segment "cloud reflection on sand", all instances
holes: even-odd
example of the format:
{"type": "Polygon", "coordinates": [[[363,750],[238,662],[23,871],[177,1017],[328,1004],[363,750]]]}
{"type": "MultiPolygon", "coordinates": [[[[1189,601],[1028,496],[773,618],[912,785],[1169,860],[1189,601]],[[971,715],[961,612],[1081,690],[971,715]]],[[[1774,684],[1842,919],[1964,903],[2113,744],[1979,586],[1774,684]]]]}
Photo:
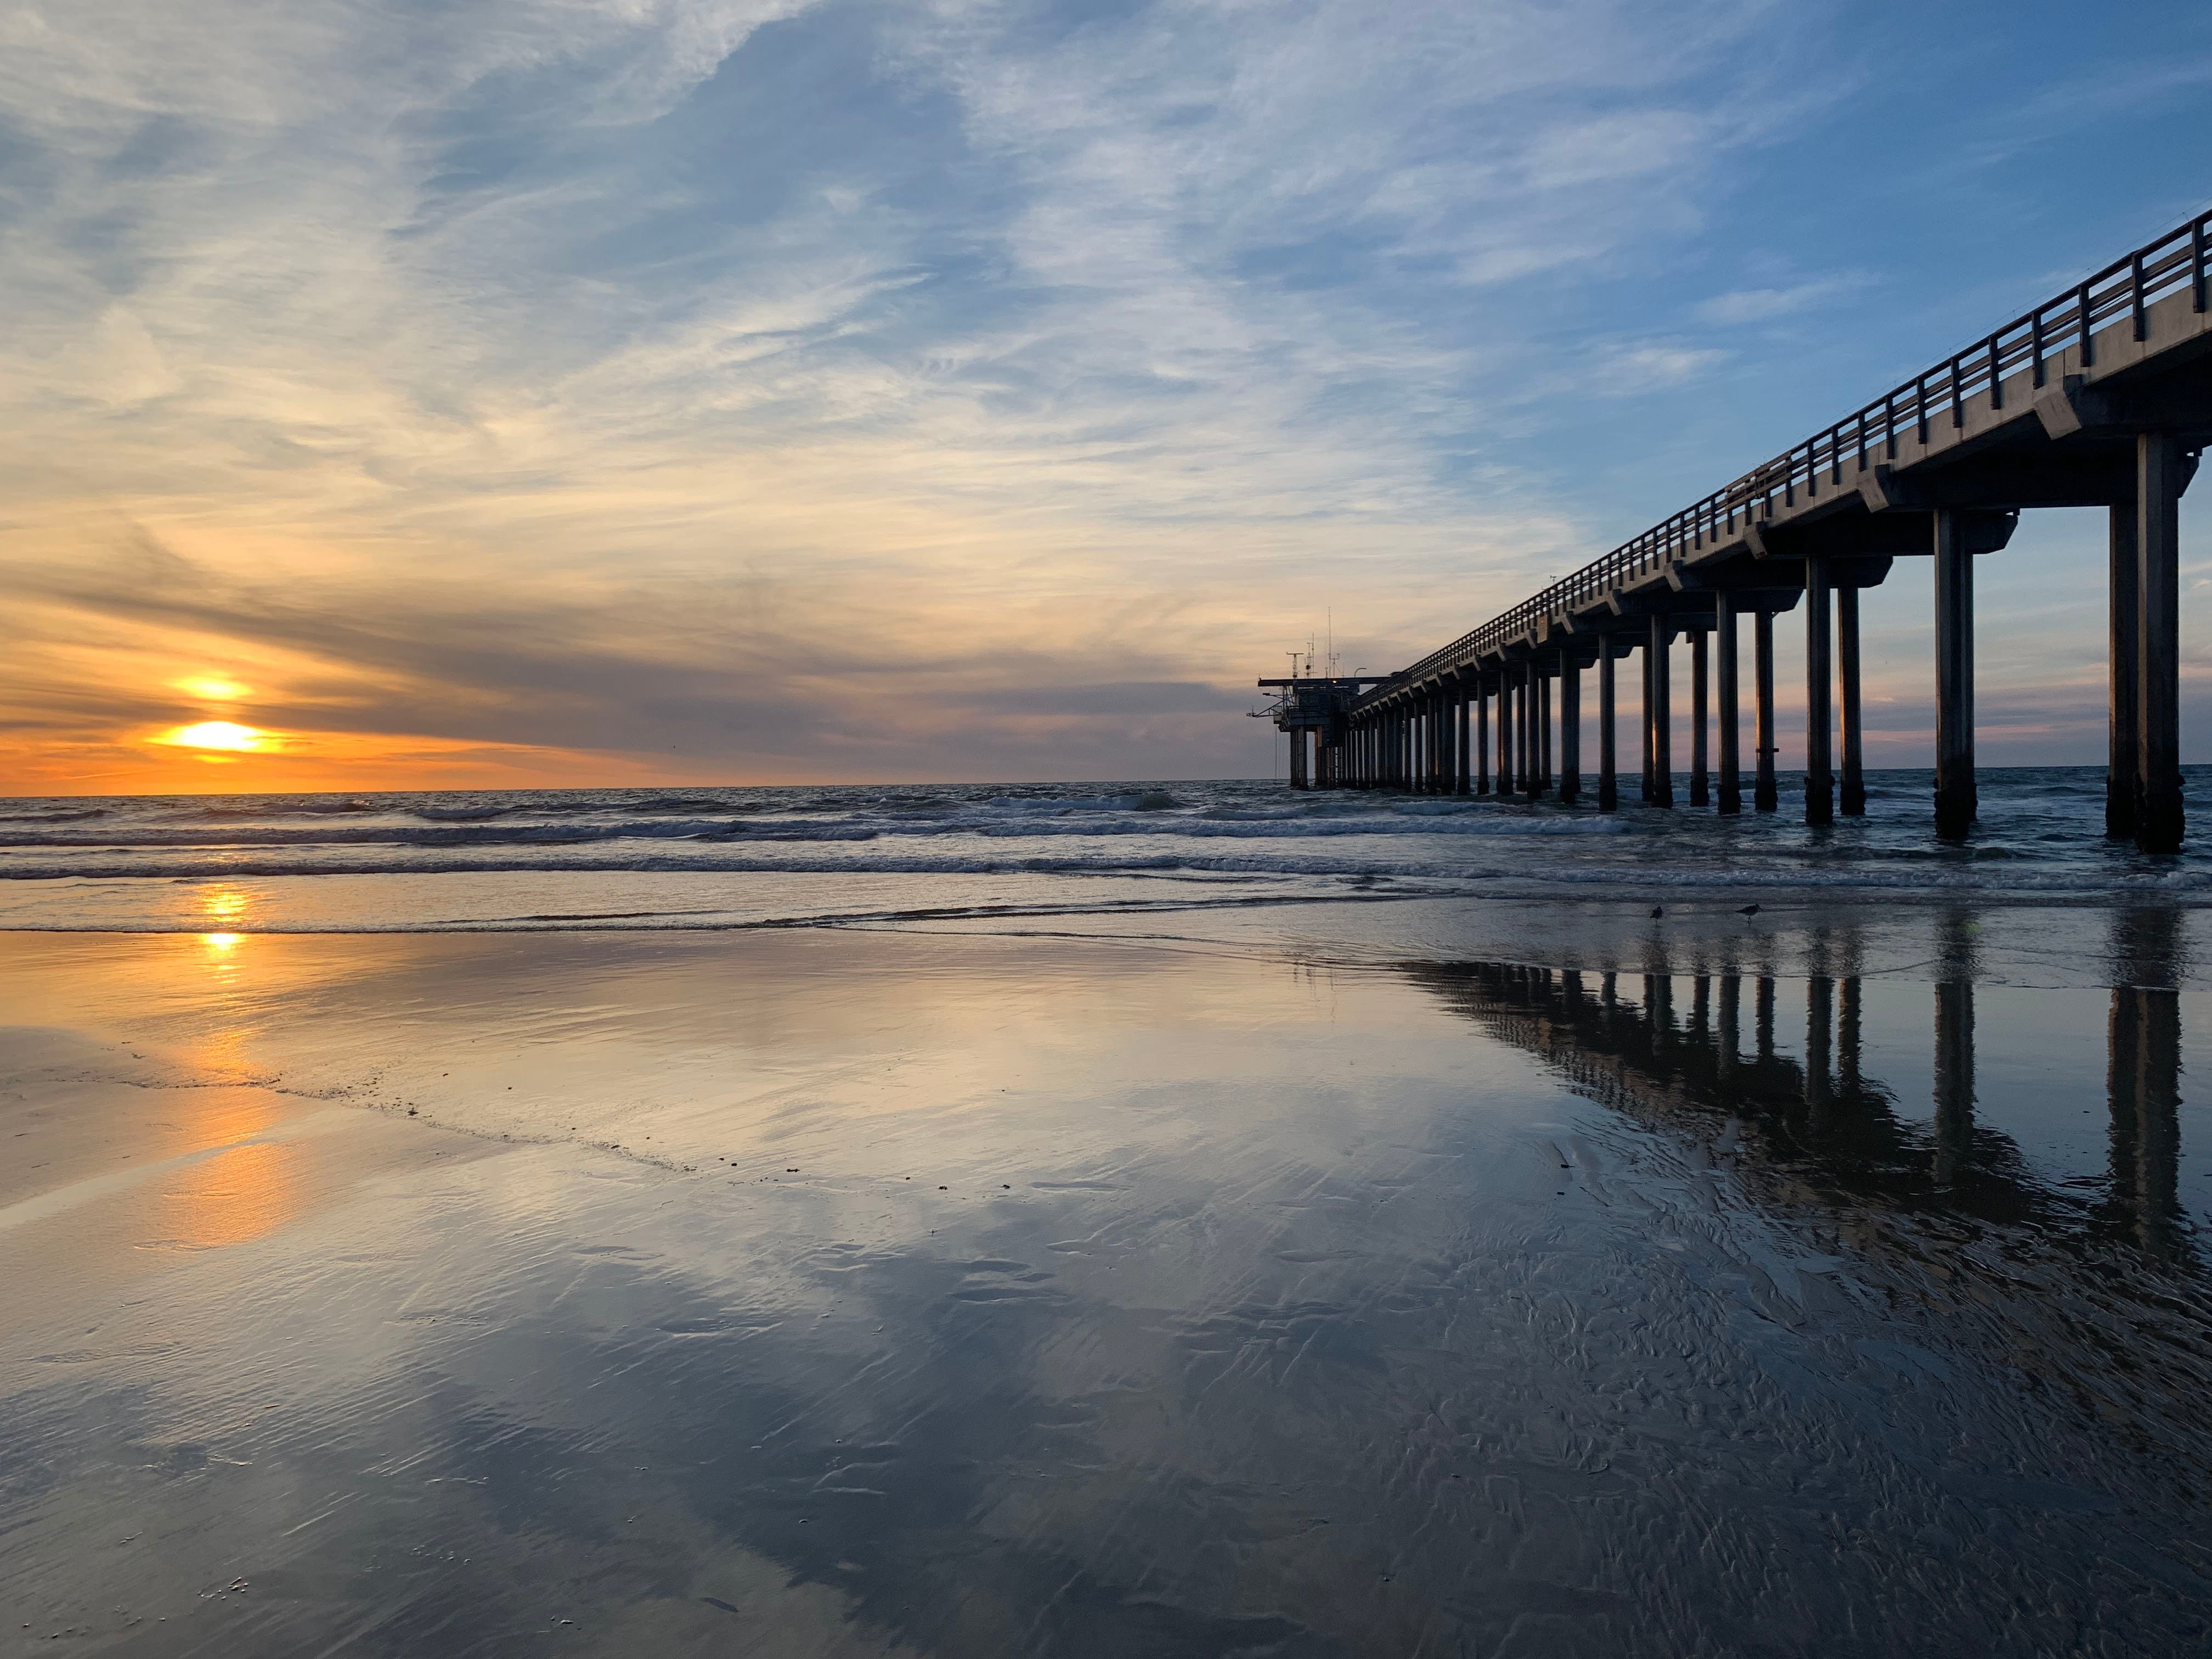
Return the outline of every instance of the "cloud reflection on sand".
{"type": "MultiPolygon", "coordinates": [[[[2117,993],[1976,983],[1971,1132],[1950,1133],[1934,1060],[1942,958],[1918,977],[1874,973],[1888,954],[1832,929],[1822,973],[1778,975],[1698,944],[1601,977],[1493,960],[1333,968],[1231,951],[887,935],[254,940],[251,971],[201,1017],[249,1024],[293,1089],[383,1064],[436,1115],[481,1112],[477,1134],[544,1133],[465,1164],[371,1179],[276,1232],[171,1260],[150,1312],[93,1302],[94,1336],[22,1334],[6,1357],[10,1418],[71,1477],[0,1539],[0,1565],[64,1581],[129,1502],[147,1529],[123,1554],[133,1598],[185,1636],[271,1653],[361,1626],[390,1647],[495,1642],[566,1616],[589,1643],[675,1649],[742,1638],[767,1651],[1328,1653],[1544,1638],[1547,1650],[2022,1651],[2064,1639],[2171,1645],[2209,1589],[2170,1553],[2206,1520],[2193,1495],[2212,1447],[2185,1410],[2208,1371],[2172,1310],[2202,1300],[2192,1256],[2141,1233],[2145,1206],[2182,1231],[2165,1176],[2148,1200],[2108,1124],[2201,1146],[2201,1113],[2106,1088],[2166,1072],[2037,1044],[2037,1031],[2107,1030],[2117,993]],[[600,1152],[562,1115],[599,1097],[625,1152],[600,1152]],[[2096,1333],[2168,1321],[2121,1369],[2096,1333]],[[2048,1107],[2092,1109],[2070,1141],[2048,1107]],[[198,1595],[243,1576],[252,1601],[198,1595]]],[[[164,941],[106,939],[5,945],[6,981],[64,1002],[129,960],[152,979],[189,970],[164,941]]],[[[2205,998],[2122,975],[2200,1029],[2205,998]]],[[[2115,961],[2171,951],[2120,920],[2115,961]]],[[[195,1017],[184,1001],[152,1000],[179,1036],[195,1017]]]]}

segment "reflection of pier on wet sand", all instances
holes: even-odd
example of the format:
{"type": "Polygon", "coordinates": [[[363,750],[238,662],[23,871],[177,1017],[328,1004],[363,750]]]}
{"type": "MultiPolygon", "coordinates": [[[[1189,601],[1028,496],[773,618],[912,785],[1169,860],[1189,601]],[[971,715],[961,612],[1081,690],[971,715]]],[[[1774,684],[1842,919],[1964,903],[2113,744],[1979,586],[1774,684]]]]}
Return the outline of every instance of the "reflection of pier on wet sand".
{"type": "Polygon", "coordinates": [[[1864,992],[1856,940],[1844,929],[1817,941],[1809,971],[1796,978],[1740,971],[1597,973],[1499,963],[1414,966],[1411,975],[1479,1022],[1490,1036],[1540,1055],[1580,1092],[1648,1127],[1711,1128],[1716,1116],[1735,1127],[1729,1140],[1811,1197],[1853,1207],[2024,1225],[2045,1237],[2126,1240],[2158,1259],[2185,1256],[2191,1251],[2179,1192],[2181,1020],[2175,964],[2179,916],[2166,910],[2124,914],[2114,921],[2105,1108],[2109,1115],[2109,1164],[2094,1200],[2037,1176],[2011,1134],[1977,1118],[1975,930],[1966,916],[1948,918],[1938,933],[1942,951],[1928,989],[1933,1112],[1921,1118],[1902,1109],[1900,1091],[1865,1070],[1864,992]]]}

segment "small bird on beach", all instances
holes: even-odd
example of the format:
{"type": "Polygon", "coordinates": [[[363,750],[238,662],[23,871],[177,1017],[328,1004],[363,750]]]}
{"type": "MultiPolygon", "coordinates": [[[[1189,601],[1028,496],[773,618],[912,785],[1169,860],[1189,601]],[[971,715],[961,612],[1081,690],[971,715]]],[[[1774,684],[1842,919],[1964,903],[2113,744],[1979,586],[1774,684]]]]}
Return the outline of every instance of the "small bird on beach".
{"type": "Polygon", "coordinates": [[[1650,914],[1652,919],[1661,919],[1663,915],[1663,906],[1654,906],[1650,914]]]}
{"type": "Polygon", "coordinates": [[[1747,916],[1754,915],[1759,913],[1760,906],[1755,902],[1741,908],[1738,913],[1747,916]]]}

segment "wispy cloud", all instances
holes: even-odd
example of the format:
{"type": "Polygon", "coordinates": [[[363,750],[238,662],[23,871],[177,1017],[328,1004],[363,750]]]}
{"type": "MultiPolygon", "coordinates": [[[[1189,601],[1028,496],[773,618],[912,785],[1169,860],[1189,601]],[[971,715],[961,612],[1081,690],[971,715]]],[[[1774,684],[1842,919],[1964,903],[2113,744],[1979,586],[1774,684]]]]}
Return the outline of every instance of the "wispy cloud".
{"type": "Polygon", "coordinates": [[[1776,5],[1515,0],[1376,9],[1339,0],[1163,0],[1110,9],[1005,0],[487,0],[474,5],[102,2],[20,7],[0,21],[0,118],[13,149],[0,265],[12,313],[0,346],[3,544],[35,600],[0,621],[17,643],[1,696],[26,745],[169,718],[176,678],[228,671],[267,690],[269,721],[635,760],[687,774],[1250,770],[1255,727],[1235,715],[1236,684],[1334,603],[1364,662],[1409,656],[1632,529],[1526,460],[1528,433],[1711,381],[1736,344],[1679,332],[1808,314],[1856,278],[1776,279],[1711,298],[1698,239],[1743,156],[1785,120],[1801,11],[1776,5]],[[1599,300],[1662,275],[1675,294],[1647,320],[1623,320],[1599,300]]]}

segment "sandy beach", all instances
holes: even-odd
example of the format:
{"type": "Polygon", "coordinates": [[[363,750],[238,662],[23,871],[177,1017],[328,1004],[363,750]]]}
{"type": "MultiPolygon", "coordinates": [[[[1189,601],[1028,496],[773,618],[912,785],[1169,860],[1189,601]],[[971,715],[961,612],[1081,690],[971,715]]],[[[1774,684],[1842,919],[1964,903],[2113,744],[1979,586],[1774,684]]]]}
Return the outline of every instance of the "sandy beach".
{"type": "Polygon", "coordinates": [[[1271,945],[1237,915],[1152,939],[817,930],[696,934],[4,936],[0,1381],[9,1425],[0,1565],[10,1646],[143,1654],[657,1652],[1812,1654],[2184,1650],[2207,1629],[2204,1294],[2196,1251],[2212,1126],[2152,1075],[2114,1081],[2115,951],[2142,971],[2145,1066],[2185,1066],[2211,1030],[2185,922],[2051,912],[1844,920],[1584,913],[1552,949],[1447,950],[1519,924],[1492,908],[1409,904],[1392,928],[1437,948],[1393,962],[1316,908],[1271,945]],[[1976,1066],[1963,1124],[1939,1060],[1938,1001],[1966,985],[1976,1066]]]}

